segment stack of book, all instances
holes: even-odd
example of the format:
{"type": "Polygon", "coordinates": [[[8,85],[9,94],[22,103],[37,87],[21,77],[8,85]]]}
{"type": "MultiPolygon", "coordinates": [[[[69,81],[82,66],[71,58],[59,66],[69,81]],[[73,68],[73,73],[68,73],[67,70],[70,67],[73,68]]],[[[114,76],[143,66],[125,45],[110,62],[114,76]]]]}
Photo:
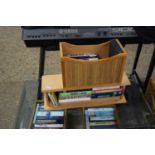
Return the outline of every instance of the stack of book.
{"type": "Polygon", "coordinates": [[[97,55],[93,53],[88,53],[84,54],[70,54],[66,56],[68,57],[77,59],[86,60],[98,60],[99,59],[97,55]]]}
{"type": "Polygon", "coordinates": [[[126,87],[118,86],[111,86],[109,87],[95,88],[92,89],[92,93],[91,97],[94,98],[102,98],[107,97],[122,96],[124,94],[125,88],[126,87]]]}
{"type": "Polygon", "coordinates": [[[36,110],[33,121],[33,125],[32,128],[35,129],[60,129],[64,128],[64,110],[50,111],[46,111],[44,110],[44,106],[40,104],[37,104],[36,110]]]}
{"type": "Polygon", "coordinates": [[[59,103],[73,102],[84,101],[91,100],[92,89],[91,91],[91,89],[89,90],[82,90],[72,91],[60,92],[59,95],[59,103]]]}
{"type": "Polygon", "coordinates": [[[105,107],[101,108],[89,108],[86,110],[85,111],[86,127],[88,129],[114,129],[118,128],[118,126],[116,118],[115,108],[111,107],[105,107]]]}
{"type": "Polygon", "coordinates": [[[59,104],[73,102],[85,101],[97,98],[102,98],[109,97],[122,96],[124,94],[125,88],[124,86],[109,86],[111,87],[106,87],[96,88],[81,90],[68,91],[60,92],[56,94],[57,93],[48,93],[48,97],[50,101],[50,103],[57,106],[59,104]]]}

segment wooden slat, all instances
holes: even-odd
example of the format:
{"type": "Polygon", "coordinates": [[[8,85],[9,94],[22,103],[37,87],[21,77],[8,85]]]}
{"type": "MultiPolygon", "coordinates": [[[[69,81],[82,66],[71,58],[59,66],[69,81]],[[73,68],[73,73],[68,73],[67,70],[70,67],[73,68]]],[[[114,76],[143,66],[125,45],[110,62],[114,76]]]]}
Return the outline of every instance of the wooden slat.
{"type": "Polygon", "coordinates": [[[69,43],[61,42],[60,45],[60,52],[61,66],[63,82],[63,87],[67,89],[76,87],[76,89],[84,86],[86,87],[104,84],[113,84],[117,83],[118,86],[121,82],[121,80],[123,75],[127,54],[127,53],[123,47],[122,47],[120,42],[116,39],[115,42],[120,48],[120,53],[112,56],[108,56],[110,55],[110,47],[112,43],[111,41],[104,43],[96,45],[74,45],[69,43]],[[91,61],[87,60],[81,60],[68,57],[66,57],[66,55],[71,54],[81,54],[83,53],[92,53],[97,54],[100,58],[99,60],[95,60],[91,61]]]}
{"type": "MultiPolygon", "coordinates": [[[[69,90],[78,90],[76,89],[78,88],[72,88],[64,89],[63,87],[62,78],[62,74],[58,74],[54,75],[44,75],[42,78],[42,91],[43,93],[48,92],[62,91],[69,90]]],[[[123,86],[130,85],[130,82],[126,74],[126,73],[123,74],[122,83],[119,85],[123,86]]],[[[94,86],[94,88],[98,87],[111,86],[115,86],[119,84],[113,84],[111,85],[104,85],[94,86]]],[[[91,87],[80,87],[80,88],[77,89],[83,89],[93,88],[91,87]]]]}
{"type": "Polygon", "coordinates": [[[117,104],[122,104],[126,103],[126,100],[124,96],[122,98],[118,97],[112,97],[102,98],[96,99],[92,99],[89,101],[72,102],[68,103],[64,103],[57,106],[54,105],[50,103],[48,97],[47,93],[44,93],[44,104],[45,110],[51,110],[66,109],[78,108],[83,107],[92,107],[107,106],[117,104]]]}

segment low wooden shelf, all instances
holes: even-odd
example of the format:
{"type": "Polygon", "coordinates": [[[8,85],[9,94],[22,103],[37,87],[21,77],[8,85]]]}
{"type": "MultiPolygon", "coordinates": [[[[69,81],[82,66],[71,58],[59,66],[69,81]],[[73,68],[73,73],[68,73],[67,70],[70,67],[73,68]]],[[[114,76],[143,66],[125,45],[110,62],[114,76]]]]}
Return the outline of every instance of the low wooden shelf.
{"type": "MultiPolygon", "coordinates": [[[[126,103],[126,101],[125,96],[108,97],[102,98],[93,99],[85,101],[73,102],[62,103],[56,106],[51,103],[50,102],[48,97],[48,93],[51,92],[59,92],[69,90],[75,90],[75,89],[69,88],[71,89],[64,89],[63,86],[62,80],[62,76],[61,74],[57,74],[55,75],[44,75],[42,78],[42,92],[44,96],[44,106],[46,110],[51,110],[68,109],[86,107],[95,107],[104,106],[108,106],[116,104],[122,104],[126,103]]],[[[126,74],[124,72],[122,81],[121,86],[125,86],[130,85],[130,82],[126,74]]],[[[86,87],[82,88],[79,89],[83,89],[88,89],[93,87],[89,87],[85,88],[86,87]]],[[[99,85],[98,87],[108,86],[106,85],[102,85],[104,86],[99,85]]],[[[94,88],[98,88],[95,85],[94,88]]],[[[111,85],[114,86],[116,85],[111,85]]]]}

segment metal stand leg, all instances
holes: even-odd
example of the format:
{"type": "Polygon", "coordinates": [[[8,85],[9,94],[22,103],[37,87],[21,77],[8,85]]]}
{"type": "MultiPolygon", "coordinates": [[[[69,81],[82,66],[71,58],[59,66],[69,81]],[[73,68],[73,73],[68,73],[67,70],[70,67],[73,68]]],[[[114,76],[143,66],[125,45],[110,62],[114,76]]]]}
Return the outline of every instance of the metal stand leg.
{"type": "Polygon", "coordinates": [[[39,73],[38,77],[39,83],[38,90],[37,99],[40,100],[42,99],[41,88],[41,78],[44,73],[44,69],[45,57],[45,48],[41,47],[40,50],[40,54],[39,67],[39,73]]]}
{"type": "Polygon", "coordinates": [[[144,86],[144,93],[146,89],[150,78],[152,75],[155,64],[155,47],[154,45],[154,49],[153,53],[149,67],[145,81],[144,86]]]}
{"type": "Polygon", "coordinates": [[[139,58],[141,51],[142,47],[142,43],[139,43],[138,46],[135,59],[134,62],[133,68],[132,71],[132,75],[133,75],[136,69],[139,58]]]}

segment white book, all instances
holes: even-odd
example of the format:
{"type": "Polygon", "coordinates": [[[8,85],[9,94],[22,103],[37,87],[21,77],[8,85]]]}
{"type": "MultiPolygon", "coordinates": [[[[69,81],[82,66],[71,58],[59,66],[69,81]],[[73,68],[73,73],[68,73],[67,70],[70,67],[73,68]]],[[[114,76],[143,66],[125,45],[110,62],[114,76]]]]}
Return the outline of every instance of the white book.
{"type": "Polygon", "coordinates": [[[106,121],[102,122],[90,122],[90,126],[95,126],[108,125],[116,125],[116,122],[114,121],[106,121]]]}
{"type": "Polygon", "coordinates": [[[86,98],[81,98],[67,99],[59,100],[59,103],[74,102],[85,101],[91,100],[91,97],[84,97],[86,98]]]}
{"type": "Polygon", "coordinates": [[[100,121],[111,120],[115,120],[115,117],[113,116],[102,116],[104,117],[100,116],[102,117],[99,116],[95,117],[97,116],[93,117],[90,117],[90,121],[100,121]]]}
{"type": "Polygon", "coordinates": [[[54,105],[55,105],[54,98],[53,100],[53,95],[50,93],[48,93],[48,95],[50,99],[53,104],[54,105]]]}
{"type": "Polygon", "coordinates": [[[100,90],[115,89],[117,89],[121,87],[119,86],[108,86],[106,87],[94,88],[92,88],[93,91],[100,90]]]}
{"type": "Polygon", "coordinates": [[[107,108],[89,108],[87,109],[89,113],[90,112],[95,112],[99,111],[108,112],[114,112],[114,108],[110,107],[105,107],[107,108]]]}
{"type": "Polygon", "coordinates": [[[64,116],[64,111],[51,111],[50,114],[51,117],[56,116],[64,116]]]}
{"type": "Polygon", "coordinates": [[[48,127],[46,128],[50,128],[54,127],[57,128],[55,127],[59,128],[63,127],[63,124],[34,124],[34,127],[44,128],[48,127]]]}
{"type": "Polygon", "coordinates": [[[41,116],[39,117],[44,117],[49,116],[49,111],[37,111],[36,116],[38,117],[41,116]]]}

